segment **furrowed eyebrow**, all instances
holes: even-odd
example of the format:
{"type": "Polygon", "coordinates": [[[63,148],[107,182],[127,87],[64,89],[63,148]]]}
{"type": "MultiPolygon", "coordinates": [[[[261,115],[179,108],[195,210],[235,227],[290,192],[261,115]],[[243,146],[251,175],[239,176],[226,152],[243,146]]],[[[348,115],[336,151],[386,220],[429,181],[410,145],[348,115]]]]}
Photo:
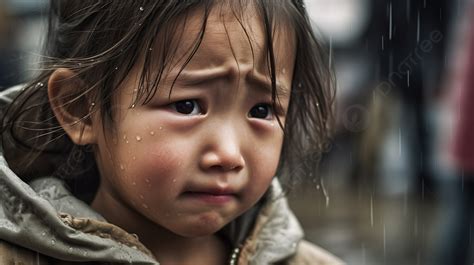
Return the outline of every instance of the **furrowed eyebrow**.
{"type": "MultiPolygon", "coordinates": [[[[176,81],[186,86],[190,86],[213,81],[218,79],[225,78],[229,77],[229,70],[224,67],[215,67],[217,68],[202,70],[184,71],[180,73],[180,77],[176,81]]],[[[266,76],[256,73],[250,73],[245,77],[249,82],[253,84],[253,88],[261,91],[267,93],[272,93],[272,88],[270,80],[266,76]]],[[[287,88],[283,86],[277,81],[276,88],[276,92],[277,96],[288,96],[289,92],[287,88]]]]}

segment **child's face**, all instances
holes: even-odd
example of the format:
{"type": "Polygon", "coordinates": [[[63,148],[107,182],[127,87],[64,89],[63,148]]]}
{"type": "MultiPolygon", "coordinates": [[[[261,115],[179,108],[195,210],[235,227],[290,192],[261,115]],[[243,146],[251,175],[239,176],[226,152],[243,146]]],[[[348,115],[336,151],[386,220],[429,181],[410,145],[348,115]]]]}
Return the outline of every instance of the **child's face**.
{"type": "MultiPolygon", "coordinates": [[[[212,234],[253,206],[267,190],[276,171],[283,139],[283,133],[276,119],[277,114],[284,125],[286,111],[288,107],[295,53],[292,34],[281,31],[274,39],[277,79],[280,89],[279,101],[282,110],[272,110],[270,82],[264,49],[265,41],[262,25],[255,14],[246,24],[253,48],[253,54],[244,31],[236,19],[227,12],[222,19],[215,11],[210,15],[203,41],[198,51],[178,79],[169,98],[170,86],[181,64],[172,70],[150,103],[129,108],[136,94],[138,83],[139,68],[132,72],[121,87],[121,92],[117,99],[116,120],[116,133],[109,132],[103,133],[101,125],[95,126],[98,136],[98,150],[96,157],[102,178],[100,191],[122,206],[116,209],[125,220],[131,216],[140,216],[174,233],[184,236],[198,236],[212,234]]],[[[197,35],[201,21],[200,17],[190,16],[176,58],[182,58],[197,35]]]]}

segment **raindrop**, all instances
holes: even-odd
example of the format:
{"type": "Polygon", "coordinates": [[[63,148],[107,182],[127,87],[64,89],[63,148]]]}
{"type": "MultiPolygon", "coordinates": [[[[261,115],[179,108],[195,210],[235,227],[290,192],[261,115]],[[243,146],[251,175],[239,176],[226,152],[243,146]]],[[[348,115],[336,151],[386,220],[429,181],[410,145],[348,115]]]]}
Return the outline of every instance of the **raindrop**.
{"type": "Polygon", "coordinates": [[[139,143],[142,139],[141,136],[136,136],[136,139],[139,143]]]}
{"type": "Polygon", "coordinates": [[[420,39],[420,13],[418,10],[417,25],[417,43],[419,43],[420,39]]]}
{"type": "Polygon", "coordinates": [[[120,169],[123,170],[124,170],[124,168],[123,164],[120,164],[120,169]]]}
{"type": "Polygon", "coordinates": [[[73,252],[73,248],[71,247],[68,248],[68,253],[72,253],[73,252]]]}
{"type": "Polygon", "coordinates": [[[320,185],[318,183],[316,186],[317,191],[318,190],[320,189],[320,185]]]}
{"type": "Polygon", "coordinates": [[[41,82],[38,82],[37,85],[38,87],[42,87],[45,85],[41,82]]]}
{"type": "Polygon", "coordinates": [[[43,237],[46,236],[46,232],[42,232],[41,234],[43,237]]]}
{"type": "Polygon", "coordinates": [[[324,196],[325,196],[326,206],[327,208],[329,205],[329,203],[330,199],[326,189],[324,185],[323,179],[321,179],[321,186],[324,196]]]}
{"type": "Polygon", "coordinates": [[[129,142],[127,139],[126,141],[127,145],[129,142]]]}
{"type": "Polygon", "coordinates": [[[332,64],[332,36],[330,36],[329,41],[329,66],[333,65],[332,64]]]}
{"type": "Polygon", "coordinates": [[[176,179],[173,179],[172,182],[175,183],[176,181],[176,179]]]}
{"type": "Polygon", "coordinates": [[[399,153],[399,157],[401,157],[402,153],[402,137],[401,128],[399,128],[399,135],[398,139],[399,137],[398,141],[399,140],[398,142],[399,146],[399,151],[398,149],[399,153]]]}
{"type": "Polygon", "coordinates": [[[84,251],[83,255],[86,256],[88,256],[88,252],[86,251],[84,251]]]}
{"type": "Polygon", "coordinates": [[[152,51],[153,49],[154,48],[149,48],[149,51],[152,51]]]}
{"type": "Polygon", "coordinates": [[[375,226],[374,225],[374,221],[373,206],[373,197],[371,194],[370,201],[370,217],[371,227],[375,226]]]}
{"type": "Polygon", "coordinates": [[[155,132],[154,131],[150,131],[150,135],[153,136],[155,135],[155,132]]]}
{"type": "Polygon", "coordinates": [[[136,186],[136,182],[134,180],[132,183],[133,186],[136,186]]]}
{"type": "Polygon", "coordinates": [[[147,204],[142,204],[143,208],[148,209],[149,208],[147,204]]]}
{"type": "Polygon", "coordinates": [[[149,179],[145,179],[145,180],[146,183],[150,183],[150,180],[149,179]]]}
{"type": "Polygon", "coordinates": [[[53,238],[51,241],[51,245],[55,245],[56,243],[56,242],[53,238]]]}
{"type": "Polygon", "coordinates": [[[144,8],[142,6],[138,9],[142,12],[144,11],[144,8]]]}
{"type": "Polygon", "coordinates": [[[123,136],[123,140],[126,140],[127,138],[128,137],[124,134],[123,136]]]}
{"type": "Polygon", "coordinates": [[[390,1],[389,8],[389,40],[393,39],[392,38],[392,4],[390,1]]]}
{"type": "Polygon", "coordinates": [[[140,194],[139,196],[141,200],[142,199],[143,201],[144,197],[144,196],[140,194]]]}
{"type": "Polygon", "coordinates": [[[135,104],[133,104],[132,103],[131,108],[135,108],[135,104]]]}
{"type": "Polygon", "coordinates": [[[386,256],[386,227],[384,223],[383,228],[383,249],[384,259],[386,256]]]}
{"type": "Polygon", "coordinates": [[[118,70],[119,68],[117,66],[113,69],[118,70]]]}
{"type": "Polygon", "coordinates": [[[164,128],[161,126],[158,128],[161,130],[164,128]]]}
{"type": "Polygon", "coordinates": [[[134,156],[133,155],[132,160],[136,160],[136,156],[134,156]]]}

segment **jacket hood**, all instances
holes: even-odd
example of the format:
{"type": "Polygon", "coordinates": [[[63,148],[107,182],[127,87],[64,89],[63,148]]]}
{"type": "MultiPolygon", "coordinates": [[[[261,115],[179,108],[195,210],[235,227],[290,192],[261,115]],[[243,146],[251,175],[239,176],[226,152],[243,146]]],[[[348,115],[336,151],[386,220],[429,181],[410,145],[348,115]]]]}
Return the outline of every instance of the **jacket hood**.
{"type": "MultiPolygon", "coordinates": [[[[159,264],[148,249],[141,244],[137,236],[133,235],[114,225],[109,223],[88,205],[71,194],[62,180],[51,177],[39,178],[27,183],[10,169],[2,151],[0,149],[0,239],[61,260],[70,261],[95,261],[140,264],[146,265],[159,264]]],[[[246,256],[249,264],[264,264],[273,263],[284,259],[294,254],[298,243],[303,237],[303,232],[297,220],[289,208],[278,180],[275,178],[267,193],[258,204],[222,229],[221,233],[227,238],[241,254],[246,256]]],[[[0,93],[0,106],[9,104],[22,87],[18,86],[0,93]]]]}

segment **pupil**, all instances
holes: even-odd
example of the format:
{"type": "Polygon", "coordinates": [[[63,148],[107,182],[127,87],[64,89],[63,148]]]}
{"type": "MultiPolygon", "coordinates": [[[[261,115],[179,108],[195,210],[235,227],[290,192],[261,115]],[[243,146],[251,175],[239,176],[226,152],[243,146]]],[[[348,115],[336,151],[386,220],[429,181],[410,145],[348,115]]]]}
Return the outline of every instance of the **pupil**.
{"type": "Polygon", "coordinates": [[[259,118],[263,118],[267,117],[268,113],[268,108],[266,106],[262,105],[257,105],[259,106],[255,106],[251,111],[252,118],[253,117],[259,118]]]}
{"type": "Polygon", "coordinates": [[[181,101],[176,103],[176,110],[181,113],[185,114],[189,114],[193,112],[194,108],[194,103],[191,101],[181,101]]]}

